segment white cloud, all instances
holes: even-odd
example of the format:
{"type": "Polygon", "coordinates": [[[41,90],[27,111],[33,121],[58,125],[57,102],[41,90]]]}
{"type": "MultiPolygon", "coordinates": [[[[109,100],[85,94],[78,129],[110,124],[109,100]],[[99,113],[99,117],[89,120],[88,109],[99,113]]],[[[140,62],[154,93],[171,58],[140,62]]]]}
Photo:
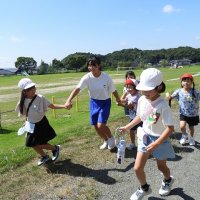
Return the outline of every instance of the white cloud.
{"type": "Polygon", "coordinates": [[[195,36],[195,40],[200,41],[200,36],[195,36]]]}
{"type": "Polygon", "coordinates": [[[11,42],[15,43],[19,43],[23,41],[22,39],[16,36],[12,36],[9,38],[11,42]]]}
{"type": "Polygon", "coordinates": [[[169,13],[178,12],[182,10],[178,8],[174,8],[172,5],[168,4],[166,5],[162,8],[162,11],[165,13],[169,13]]]}

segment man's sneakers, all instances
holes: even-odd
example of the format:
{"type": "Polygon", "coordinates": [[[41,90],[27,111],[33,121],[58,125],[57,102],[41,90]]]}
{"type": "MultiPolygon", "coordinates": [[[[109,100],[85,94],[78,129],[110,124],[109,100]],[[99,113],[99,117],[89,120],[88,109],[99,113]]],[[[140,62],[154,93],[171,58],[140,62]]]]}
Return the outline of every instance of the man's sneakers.
{"type": "Polygon", "coordinates": [[[183,134],[182,133],[182,137],[179,142],[180,142],[181,145],[183,145],[187,143],[188,143],[188,139],[187,135],[183,134]]]}
{"type": "Polygon", "coordinates": [[[159,188],[159,193],[161,196],[165,196],[169,194],[171,190],[172,185],[174,182],[174,177],[172,176],[170,176],[170,180],[168,181],[164,181],[163,179],[161,186],[160,190],[159,188]]]}
{"type": "Polygon", "coordinates": [[[45,163],[49,160],[49,156],[47,155],[43,156],[42,156],[39,160],[37,164],[39,166],[45,163]]]}
{"type": "Polygon", "coordinates": [[[55,150],[52,151],[52,161],[56,161],[58,159],[60,152],[60,147],[61,149],[60,145],[55,145],[55,150]]]}
{"type": "Polygon", "coordinates": [[[107,141],[103,141],[105,142],[100,146],[100,150],[103,150],[108,148],[108,142],[107,141]]]}
{"type": "Polygon", "coordinates": [[[136,192],[132,194],[132,197],[131,195],[130,200],[140,200],[145,196],[151,193],[152,192],[152,188],[151,190],[150,185],[147,191],[143,190],[141,187],[141,185],[136,192]]]}

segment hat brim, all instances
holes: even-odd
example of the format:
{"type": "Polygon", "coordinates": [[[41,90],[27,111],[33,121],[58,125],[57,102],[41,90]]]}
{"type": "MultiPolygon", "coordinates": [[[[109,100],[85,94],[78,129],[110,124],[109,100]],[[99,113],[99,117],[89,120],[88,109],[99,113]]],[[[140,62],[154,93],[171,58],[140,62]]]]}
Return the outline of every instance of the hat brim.
{"type": "Polygon", "coordinates": [[[26,86],[24,89],[28,89],[36,85],[35,83],[31,83],[27,85],[26,86]]]}
{"type": "Polygon", "coordinates": [[[156,87],[151,86],[151,87],[146,86],[140,83],[136,86],[137,91],[138,90],[143,91],[149,91],[154,89],[156,87]]]}

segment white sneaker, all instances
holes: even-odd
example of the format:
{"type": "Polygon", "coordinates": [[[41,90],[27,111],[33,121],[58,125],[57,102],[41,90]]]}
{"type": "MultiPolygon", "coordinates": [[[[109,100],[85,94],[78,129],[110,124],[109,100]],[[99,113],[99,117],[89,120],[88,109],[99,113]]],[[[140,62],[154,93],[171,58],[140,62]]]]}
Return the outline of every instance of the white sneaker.
{"type": "Polygon", "coordinates": [[[130,143],[127,147],[128,150],[132,150],[137,147],[136,146],[136,145],[132,143],[130,143]]]}
{"type": "Polygon", "coordinates": [[[100,146],[100,150],[103,150],[108,148],[108,142],[107,141],[103,141],[105,142],[100,146]]]}
{"type": "Polygon", "coordinates": [[[188,137],[186,135],[182,134],[182,137],[179,142],[181,143],[179,144],[183,144],[181,145],[188,143],[188,137]]]}
{"type": "Polygon", "coordinates": [[[169,176],[171,177],[171,181],[169,182],[162,181],[161,188],[159,189],[159,193],[161,196],[165,196],[169,194],[171,190],[172,185],[174,182],[174,177],[173,176],[169,176]]]}
{"type": "Polygon", "coordinates": [[[116,144],[115,141],[114,137],[110,137],[112,138],[108,138],[108,149],[110,150],[114,148],[116,144]]]}
{"type": "Polygon", "coordinates": [[[152,188],[151,190],[150,185],[148,191],[144,191],[141,187],[141,185],[136,192],[132,194],[132,197],[131,195],[130,200],[140,200],[146,195],[150,194],[152,192],[152,188]]]}
{"type": "Polygon", "coordinates": [[[190,146],[194,146],[195,145],[195,141],[193,137],[192,136],[189,140],[189,144],[190,146]]]}

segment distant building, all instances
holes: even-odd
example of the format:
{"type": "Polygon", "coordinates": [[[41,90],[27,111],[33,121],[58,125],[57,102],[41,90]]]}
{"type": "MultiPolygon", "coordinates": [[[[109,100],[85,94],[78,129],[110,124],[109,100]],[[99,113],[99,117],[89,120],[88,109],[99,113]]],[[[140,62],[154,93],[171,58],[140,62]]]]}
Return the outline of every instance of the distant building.
{"type": "Polygon", "coordinates": [[[179,66],[187,65],[191,65],[192,60],[187,59],[183,58],[184,59],[174,60],[170,61],[170,65],[175,67],[175,68],[179,66]]]}

